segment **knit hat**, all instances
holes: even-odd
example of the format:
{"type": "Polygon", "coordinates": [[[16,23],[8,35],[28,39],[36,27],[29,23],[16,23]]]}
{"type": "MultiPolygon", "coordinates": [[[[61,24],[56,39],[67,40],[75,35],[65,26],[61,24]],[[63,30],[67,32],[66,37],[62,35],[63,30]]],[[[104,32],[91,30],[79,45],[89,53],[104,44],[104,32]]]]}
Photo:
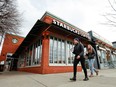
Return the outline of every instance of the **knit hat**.
{"type": "Polygon", "coordinates": [[[77,38],[75,38],[73,39],[79,41],[79,39],[77,38]]]}

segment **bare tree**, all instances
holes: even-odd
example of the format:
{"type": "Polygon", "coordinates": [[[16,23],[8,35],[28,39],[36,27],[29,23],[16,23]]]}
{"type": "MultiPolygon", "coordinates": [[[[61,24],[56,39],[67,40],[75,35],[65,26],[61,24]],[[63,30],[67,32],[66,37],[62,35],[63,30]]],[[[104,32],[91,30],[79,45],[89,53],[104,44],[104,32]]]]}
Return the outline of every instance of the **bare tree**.
{"type": "Polygon", "coordinates": [[[15,34],[19,33],[19,29],[18,28],[20,25],[20,19],[19,14],[16,8],[17,7],[16,4],[15,0],[0,0],[0,32],[1,34],[6,33],[15,33],[15,34]]]}
{"type": "Polygon", "coordinates": [[[20,17],[16,7],[17,7],[16,4],[16,0],[0,0],[0,44],[1,46],[1,42],[3,38],[3,35],[6,33],[10,33],[19,34],[19,30],[20,31],[18,27],[20,26],[20,17]]]}
{"type": "Polygon", "coordinates": [[[111,8],[112,9],[110,13],[107,13],[103,16],[107,19],[107,23],[103,23],[109,25],[116,27],[116,0],[108,0],[109,4],[111,8]]]}

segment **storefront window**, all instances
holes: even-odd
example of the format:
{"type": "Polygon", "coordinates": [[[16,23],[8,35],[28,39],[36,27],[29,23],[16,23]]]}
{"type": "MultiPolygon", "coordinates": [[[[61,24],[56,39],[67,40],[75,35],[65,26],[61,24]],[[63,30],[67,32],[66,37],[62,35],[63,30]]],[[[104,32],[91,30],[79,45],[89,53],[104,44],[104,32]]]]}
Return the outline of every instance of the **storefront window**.
{"type": "Polygon", "coordinates": [[[101,51],[100,50],[96,51],[98,52],[98,55],[100,63],[104,62],[103,61],[103,58],[101,58],[101,51]]]}
{"type": "Polygon", "coordinates": [[[53,37],[50,37],[50,54],[49,61],[50,63],[59,64],[65,64],[66,62],[66,60],[65,53],[66,55],[65,50],[65,41],[64,40],[53,37]]]}
{"type": "Polygon", "coordinates": [[[116,55],[114,55],[114,60],[116,63],[116,55]]]}
{"type": "Polygon", "coordinates": [[[114,54],[112,54],[112,61],[116,62],[116,55],[114,54]]]}
{"type": "Polygon", "coordinates": [[[19,61],[18,59],[19,63],[18,61],[18,67],[24,67],[24,55],[23,54],[19,56],[19,61]]]}
{"type": "Polygon", "coordinates": [[[57,60],[58,62],[57,55],[58,51],[57,48],[58,50],[57,42],[57,38],[55,38],[54,41],[53,54],[54,61],[52,62],[57,63],[58,63],[57,60]]]}
{"type": "Polygon", "coordinates": [[[62,40],[62,51],[61,49],[62,53],[61,51],[62,55],[62,62],[65,63],[66,63],[66,53],[65,55],[66,50],[65,46],[65,42],[66,41],[62,40]]]}
{"type": "Polygon", "coordinates": [[[37,63],[40,64],[41,64],[42,52],[42,40],[39,40],[38,43],[37,47],[38,46],[37,48],[38,52],[38,54],[37,61],[38,59],[37,63]]]}
{"type": "Polygon", "coordinates": [[[114,56],[114,63],[116,67],[116,53],[114,56]]]}
{"type": "Polygon", "coordinates": [[[71,48],[72,50],[74,46],[73,43],[68,41],[67,44],[67,53],[68,51],[67,55],[68,59],[68,64],[72,64],[73,62],[74,56],[71,51],[71,48]]]}
{"type": "Polygon", "coordinates": [[[42,49],[42,42],[43,41],[39,40],[38,41],[34,43],[30,46],[26,49],[28,50],[26,50],[20,55],[19,62],[19,66],[20,68],[23,62],[23,64],[26,63],[25,66],[32,66],[37,65],[41,63],[41,59],[42,51],[41,53],[42,49]]]}
{"type": "Polygon", "coordinates": [[[101,50],[103,51],[101,51],[101,56],[104,66],[104,67],[108,67],[108,62],[107,57],[109,56],[106,55],[106,51],[101,50]]]}
{"type": "Polygon", "coordinates": [[[102,49],[100,52],[101,52],[101,60],[104,64],[106,59],[105,53],[102,49]]]}
{"type": "Polygon", "coordinates": [[[32,62],[33,60],[32,65],[36,65],[40,64],[41,60],[40,62],[41,56],[41,46],[42,44],[40,39],[39,41],[33,44],[33,50],[32,54],[33,52],[32,60],[32,62]]]}
{"type": "Polygon", "coordinates": [[[54,42],[54,38],[52,36],[50,39],[50,55],[49,59],[50,63],[53,63],[54,59],[53,61],[53,52],[54,42]]]}
{"type": "Polygon", "coordinates": [[[66,64],[67,62],[65,61],[68,61],[68,64],[72,64],[73,62],[73,55],[71,51],[69,50],[74,46],[73,43],[68,41],[68,42],[65,41],[61,39],[54,37],[51,36],[50,39],[50,51],[49,60],[50,64],[66,64]],[[66,50],[67,48],[67,52],[66,50]],[[67,55],[67,59],[66,57],[67,55]]]}

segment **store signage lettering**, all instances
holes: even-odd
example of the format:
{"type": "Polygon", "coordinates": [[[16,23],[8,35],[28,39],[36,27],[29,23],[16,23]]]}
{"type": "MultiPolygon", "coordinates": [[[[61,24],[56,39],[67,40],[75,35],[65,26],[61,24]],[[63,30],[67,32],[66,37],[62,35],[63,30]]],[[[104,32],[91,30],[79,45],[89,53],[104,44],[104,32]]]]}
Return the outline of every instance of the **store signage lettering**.
{"type": "Polygon", "coordinates": [[[90,39],[88,35],[86,35],[81,31],[73,28],[65,24],[58,21],[54,19],[53,19],[52,23],[59,26],[64,28],[70,31],[82,36],[87,38],[90,39]]]}

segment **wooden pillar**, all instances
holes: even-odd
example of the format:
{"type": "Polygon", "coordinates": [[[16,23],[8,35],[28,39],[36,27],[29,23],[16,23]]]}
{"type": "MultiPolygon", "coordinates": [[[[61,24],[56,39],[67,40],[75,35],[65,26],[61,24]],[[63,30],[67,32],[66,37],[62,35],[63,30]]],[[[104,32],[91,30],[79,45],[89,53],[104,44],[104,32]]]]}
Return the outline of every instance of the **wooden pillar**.
{"type": "Polygon", "coordinates": [[[42,70],[42,74],[45,74],[46,72],[47,67],[48,69],[49,63],[49,33],[48,32],[44,32],[43,34],[42,45],[42,58],[41,62],[42,60],[41,64],[42,70]]]}

